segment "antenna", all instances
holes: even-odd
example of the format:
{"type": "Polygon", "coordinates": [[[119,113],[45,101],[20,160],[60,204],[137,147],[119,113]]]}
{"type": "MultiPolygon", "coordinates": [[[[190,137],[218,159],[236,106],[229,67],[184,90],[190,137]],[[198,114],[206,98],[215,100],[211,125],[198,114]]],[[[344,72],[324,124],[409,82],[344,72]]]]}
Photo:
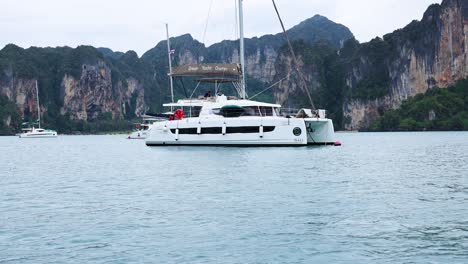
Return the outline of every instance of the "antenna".
{"type": "MultiPolygon", "coordinates": [[[[170,43],[169,32],[168,24],[166,22],[166,26],[167,44],[168,59],[169,65],[169,76],[170,80],[171,98],[173,104],[174,102],[174,95],[173,86],[172,67],[172,62],[171,57],[172,51],[170,47],[170,43]]],[[[173,106],[171,106],[171,113],[173,110],[173,106]]]]}

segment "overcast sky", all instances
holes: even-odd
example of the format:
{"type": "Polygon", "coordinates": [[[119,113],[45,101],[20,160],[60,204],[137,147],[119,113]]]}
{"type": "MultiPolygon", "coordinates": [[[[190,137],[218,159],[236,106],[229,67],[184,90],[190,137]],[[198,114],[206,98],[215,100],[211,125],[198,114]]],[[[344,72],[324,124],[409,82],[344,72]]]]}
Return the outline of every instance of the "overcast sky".
{"type": "MultiPolygon", "coordinates": [[[[233,39],[235,35],[235,0],[65,0],[0,0],[1,11],[0,22],[0,49],[10,42],[26,48],[32,46],[63,46],[92,45],[98,47],[107,47],[119,51],[136,50],[139,56],[165,38],[165,23],[169,23],[171,37],[189,33],[197,39],[209,45],[224,39],[233,39]],[[208,19],[206,34],[204,34],[208,19]],[[212,7],[210,12],[210,2],[212,7]]],[[[381,36],[406,25],[415,19],[420,20],[424,12],[431,3],[441,3],[441,0],[276,0],[285,24],[289,28],[318,13],[348,27],[360,42],[365,42],[377,36],[381,36]]],[[[281,31],[270,0],[244,0],[245,34],[248,38],[281,31]]]]}

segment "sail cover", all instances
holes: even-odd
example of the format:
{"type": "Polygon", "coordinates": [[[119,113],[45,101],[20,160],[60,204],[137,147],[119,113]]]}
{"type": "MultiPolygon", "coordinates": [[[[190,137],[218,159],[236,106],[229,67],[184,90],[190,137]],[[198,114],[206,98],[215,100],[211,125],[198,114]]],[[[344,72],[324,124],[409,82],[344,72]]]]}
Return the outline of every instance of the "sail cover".
{"type": "Polygon", "coordinates": [[[240,65],[236,64],[192,64],[175,67],[172,71],[172,76],[204,76],[208,75],[213,76],[238,76],[242,75],[240,65]]]}

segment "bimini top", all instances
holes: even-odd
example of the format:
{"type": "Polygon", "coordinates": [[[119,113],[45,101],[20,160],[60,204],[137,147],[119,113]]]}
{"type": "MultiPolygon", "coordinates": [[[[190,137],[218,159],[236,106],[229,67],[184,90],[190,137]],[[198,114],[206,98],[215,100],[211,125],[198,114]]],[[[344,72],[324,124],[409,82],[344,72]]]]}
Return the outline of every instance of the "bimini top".
{"type": "Polygon", "coordinates": [[[172,76],[241,76],[242,72],[239,64],[191,64],[187,65],[176,67],[172,70],[172,76]]]}
{"type": "Polygon", "coordinates": [[[239,82],[239,79],[235,78],[214,77],[209,77],[207,78],[200,78],[195,80],[196,82],[205,83],[219,83],[217,84],[226,83],[230,83],[239,82]]]}

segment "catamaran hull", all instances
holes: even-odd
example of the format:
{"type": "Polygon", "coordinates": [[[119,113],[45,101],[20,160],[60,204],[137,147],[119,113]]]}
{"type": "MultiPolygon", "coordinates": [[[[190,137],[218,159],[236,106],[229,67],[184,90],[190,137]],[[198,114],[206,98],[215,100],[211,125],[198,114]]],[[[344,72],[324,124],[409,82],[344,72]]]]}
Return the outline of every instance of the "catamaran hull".
{"type": "Polygon", "coordinates": [[[236,119],[222,118],[215,120],[201,120],[197,118],[190,118],[182,120],[160,122],[154,123],[146,140],[146,146],[304,146],[310,144],[325,145],[334,143],[334,134],[332,121],[327,119],[310,120],[295,118],[282,118],[254,118],[236,119]]]}
{"type": "Polygon", "coordinates": [[[19,134],[19,137],[22,138],[55,138],[57,137],[57,133],[48,133],[46,134],[19,134]]]}
{"type": "Polygon", "coordinates": [[[331,145],[335,144],[336,140],[335,136],[333,123],[331,119],[309,118],[305,118],[304,121],[307,131],[307,141],[308,145],[331,145]]]}

